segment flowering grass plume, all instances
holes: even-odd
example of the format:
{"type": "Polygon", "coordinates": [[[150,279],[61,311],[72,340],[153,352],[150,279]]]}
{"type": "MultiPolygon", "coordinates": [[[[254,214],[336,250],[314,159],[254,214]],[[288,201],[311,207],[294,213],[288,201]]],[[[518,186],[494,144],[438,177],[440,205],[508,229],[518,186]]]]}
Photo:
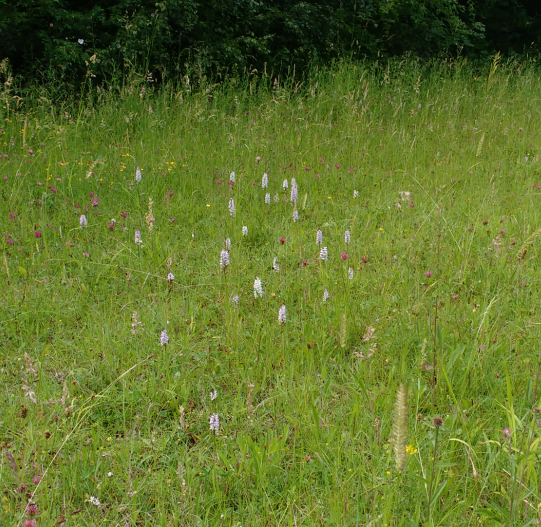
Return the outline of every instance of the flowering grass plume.
{"type": "Polygon", "coordinates": [[[219,435],[220,428],[220,424],[219,415],[217,414],[213,414],[210,417],[209,422],[210,428],[208,428],[216,434],[214,435],[219,435]]]}
{"type": "Polygon", "coordinates": [[[340,344],[341,348],[345,348],[347,344],[347,316],[344,312],[341,318],[340,329],[340,344]]]}
{"type": "Polygon", "coordinates": [[[404,385],[400,384],[397,394],[393,419],[392,441],[394,450],[396,467],[398,472],[402,472],[405,467],[407,456],[406,445],[407,447],[407,424],[408,420],[407,395],[404,385]]]}
{"type": "Polygon", "coordinates": [[[285,324],[287,319],[286,312],[286,307],[284,302],[280,308],[279,307],[278,320],[279,324],[285,324]]]}
{"type": "Polygon", "coordinates": [[[230,264],[229,252],[226,250],[222,250],[220,256],[220,266],[223,270],[224,269],[230,264]]]}
{"type": "Polygon", "coordinates": [[[262,285],[261,281],[259,277],[256,277],[254,281],[253,287],[254,291],[254,297],[255,299],[264,297],[263,296],[263,292],[262,285]]]}
{"type": "Polygon", "coordinates": [[[160,339],[160,343],[162,346],[166,346],[168,344],[169,340],[169,338],[167,334],[167,331],[164,329],[161,333],[160,339]]]}
{"type": "Polygon", "coordinates": [[[149,197],[148,202],[148,210],[146,214],[145,215],[145,221],[147,225],[149,232],[152,232],[155,219],[153,215],[153,201],[151,197],[149,197]]]}

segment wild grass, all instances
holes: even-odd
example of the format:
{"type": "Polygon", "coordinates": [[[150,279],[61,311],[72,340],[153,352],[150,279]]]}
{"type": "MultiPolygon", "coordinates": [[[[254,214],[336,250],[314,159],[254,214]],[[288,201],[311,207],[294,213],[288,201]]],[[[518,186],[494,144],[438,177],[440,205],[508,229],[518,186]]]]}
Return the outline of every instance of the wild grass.
{"type": "Polygon", "coordinates": [[[30,101],[14,99],[7,86],[3,94],[0,173],[2,248],[0,438],[0,524],[49,526],[334,525],[530,525],[541,520],[539,398],[541,174],[539,168],[540,72],[534,65],[500,64],[481,74],[461,63],[445,63],[428,69],[409,61],[370,66],[344,65],[313,73],[302,84],[263,76],[192,88],[188,83],[154,89],[142,79],[109,89],[88,87],[76,103],[62,104],[43,92],[30,101]],[[292,177],[298,185],[298,221],[293,221],[292,177]],[[229,265],[222,270],[219,256],[230,238],[229,265]],[[264,297],[254,298],[254,278],[260,277],[264,297]],[[209,430],[211,414],[219,415],[219,434],[209,430]],[[278,324],[280,306],[286,306],[286,323],[278,324]],[[400,444],[392,444],[393,418],[400,444]],[[268,189],[261,188],[263,174],[268,173],[268,189]],[[322,230],[322,245],[316,244],[316,230],[322,230]],[[170,341],[159,345],[164,329],[170,341]],[[319,257],[327,246],[328,261],[319,257]]]}

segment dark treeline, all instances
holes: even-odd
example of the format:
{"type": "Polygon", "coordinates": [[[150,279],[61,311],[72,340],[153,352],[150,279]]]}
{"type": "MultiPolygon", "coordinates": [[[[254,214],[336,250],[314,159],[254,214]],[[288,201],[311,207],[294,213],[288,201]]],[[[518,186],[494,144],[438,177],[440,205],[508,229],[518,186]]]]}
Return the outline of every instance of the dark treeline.
{"type": "Polygon", "coordinates": [[[158,80],[187,75],[211,75],[215,77],[255,70],[278,73],[312,64],[324,64],[340,58],[354,59],[397,56],[409,52],[422,58],[432,58],[447,54],[482,59],[498,51],[505,55],[538,53],[541,22],[541,0],[160,0],[0,0],[0,61],[7,58],[2,67],[5,73],[8,69],[20,85],[54,78],[74,84],[88,75],[100,80],[122,75],[126,68],[135,68],[158,80]]]}

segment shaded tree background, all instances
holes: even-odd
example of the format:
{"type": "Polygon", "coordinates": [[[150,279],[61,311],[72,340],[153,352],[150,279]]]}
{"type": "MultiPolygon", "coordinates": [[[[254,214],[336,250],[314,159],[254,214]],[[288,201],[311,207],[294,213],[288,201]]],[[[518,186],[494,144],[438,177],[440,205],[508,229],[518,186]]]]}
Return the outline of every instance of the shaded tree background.
{"type": "Polygon", "coordinates": [[[277,73],[311,64],[318,65],[342,58],[355,59],[394,56],[409,52],[424,58],[460,53],[464,56],[482,59],[498,51],[508,55],[539,52],[539,35],[541,24],[541,2],[536,0],[163,0],[0,0],[0,60],[8,58],[11,70],[18,80],[25,83],[53,78],[76,84],[90,71],[98,79],[121,75],[128,67],[150,72],[155,79],[178,77],[187,74],[220,76],[254,69],[277,73]]]}

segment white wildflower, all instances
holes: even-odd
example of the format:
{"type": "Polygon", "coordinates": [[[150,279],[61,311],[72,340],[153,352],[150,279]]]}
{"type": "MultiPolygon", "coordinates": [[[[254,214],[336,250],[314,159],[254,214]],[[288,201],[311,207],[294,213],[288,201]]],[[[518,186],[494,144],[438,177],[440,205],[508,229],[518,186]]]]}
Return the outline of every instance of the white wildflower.
{"type": "Polygon", "coordinates": [[[136,174],[135,178],[137,182],[141,182],[142,178],[142,175],[141,170],[138,166],[136,169],[136,174]]]}
{"type": "Polygon", "coordinates": [[[323,261],[327,261],[328,259],[328,252],[327,247],[322,247],[320,251],[320,260],[323,261]]]}
{"type": "Polygon", "coordinates": [[[286,323],[286,308],[285,303],[279,308],[278,319],[279,324],[283,324],[286,323]]]}
{"type": "Polygon", "coordinates": [[[247,226],[243,226],[242,229],[242,234],[243,236],[247,236],[248,234],[248,228],[247,226]]]}
{"type": "Polygon", "coordinates": [[[87,219],[84,213],[80,217],[80,226],[83,228],[87,227],[87,219]]]}
{"type": "Polygon", "coordinates": [[[270,193],[266,193],[265,198],[265,204],[270,204],[271,202],[271,195],[270,193]]]}
{"type": "Polygon", "coordinates": [[[224,269],[230,264],[230,261],[229,254],[227,250],[222,250],[220,256],[220,266],[223,270],[224,269]]]}
{"type": "Polygon", "coordinates": [[[229,207],[228,205],[230,215],[231,217],[235,217],[235,202],[234,198],[231,198],[229,201],[229,207]]]}
{"type": "Polygon", "coordinates": [[[262,177],[262,188],[268,188],[268,177],[267,173],[264,173],[262,177]]]}
{"type": "Polygon", "coordinates": [[[253,290],[254,288],[254,296],[257,300],[258,297],[261,298],[263,297],[263,292],[262,285],[261,281],[259,277],[256,277],[254,281],[253,290]]]}

